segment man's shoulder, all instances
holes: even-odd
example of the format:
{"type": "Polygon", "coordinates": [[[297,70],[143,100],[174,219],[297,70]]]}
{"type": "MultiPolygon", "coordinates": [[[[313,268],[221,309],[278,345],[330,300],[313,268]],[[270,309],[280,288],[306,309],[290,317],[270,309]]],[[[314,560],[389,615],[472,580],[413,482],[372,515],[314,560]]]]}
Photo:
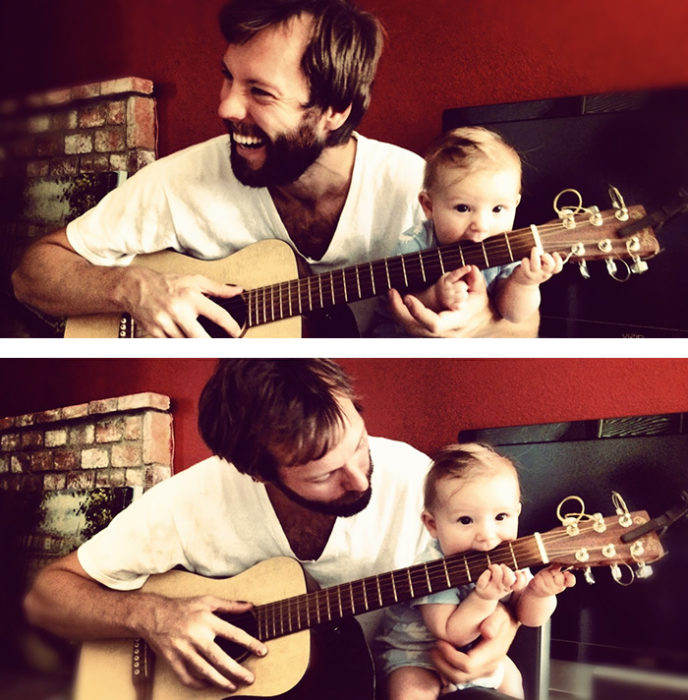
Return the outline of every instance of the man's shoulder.
{"type": "Polygon", "coordinates": [[[427,470],[430,460],[426,454],[414,447],[404,442],[387,438],[370,436],[369,440],[371,450],[376,467],[379,464],[385,468],[396,468],[399,464],[399,460],[403,460],[403,464],[411,469],[415,468],[424,472],[427,470]]]}
{"type": "Polygon", "coordinates": [[[370,138],[356,132],[356,138],[358,142],[359,148],[364,157],[377,159],[378,158],[391,159],[396,162],[406,162],[414,168],[424,169],[424,161],[420,155],[406,148],[390,143],[370,138]]]}

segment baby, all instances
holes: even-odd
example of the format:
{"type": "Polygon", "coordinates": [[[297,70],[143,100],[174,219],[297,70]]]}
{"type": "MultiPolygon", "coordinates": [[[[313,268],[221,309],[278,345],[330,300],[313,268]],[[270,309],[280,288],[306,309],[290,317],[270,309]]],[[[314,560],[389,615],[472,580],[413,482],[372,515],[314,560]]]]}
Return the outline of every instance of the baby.
{"type": "MultiPolygon", "coordinates": [[[[521,161],[517,152],[498,134],[482,127],[464,127],[447,132],[427,155],[423,188],[418,198],[428,220],[402,234],[395,254],[403,254],[462,241],[480,242],[494,235],[510,231],[521,196],[521,161]]],[[[534,247],[529,256],[520,261],[486,270],[481,274],[477,267],[469,265],[446,273],[431,287],[415,295],[429,308],[438,312],[444,310],[460,311],[470,292],[486,290],[496,309],[503,318],[515,323],[527,320],[538,310],[541,301],[539,285],[562,270],[563,264],[559,254],[541,253],[534,247]]]]}
{"type": "MultiPolygon", "coordinates": [[[[556,595],[575,584],[574,575],[555,564],[531,576],[527,570],[513,571],[505,565],[491,564],[474,583],[421,598],[412,602],[420,611],[427,630],[419,629],[416,623],[395,625],[387,640],[396,648],[386,653],[383,662],[388,675],[389,700],[431,700],[445,693],[471,686],[494,688],[512,697],[523,698],[521,673],[508,657],[491,676],[477,679],[459,687],[444,683],[432,666],[428,651],[433,639],[445,639],[460,649],[479,639],[481,623],[493,613],[500,601],[506,602],[517,620],[528,626],[540,626],[548,620],[556,606],[556,595]]],[[[426,479],[422,520],[444,556],[460,552],[491,550],[502,542],[516,539],[521,504],[518,474],[512,462],[484,444],[471,444],[446,446],[436,457],[426,479]]]]}

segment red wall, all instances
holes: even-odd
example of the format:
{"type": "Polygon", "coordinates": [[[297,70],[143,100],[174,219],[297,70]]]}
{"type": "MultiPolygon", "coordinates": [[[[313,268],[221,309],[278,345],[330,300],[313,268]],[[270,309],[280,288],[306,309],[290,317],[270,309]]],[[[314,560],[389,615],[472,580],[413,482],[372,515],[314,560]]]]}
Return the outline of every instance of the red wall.
{"type": "MultiPolygon", "coordinates": [[[[684,38],[688,20],[688,3],[668,0],[580,0],[575,3],[546,0],[359,0],[359,5],[376,13],[386,25],[389,39],[380,68],[371,109],[361,128],[364,133],[422,152],[438,131],[443,108],[682,84],[688,86],[688,45],[684,38]]],[[[214,18],[224,0],[59,0],[12,0],[0,4],[0,64],[5,67],[0,78],[0,95],[133,74],[153,79],[158,87],[161,155],[222,132],[215,110],[220,81],[219,60],[224,46],[214,18]]]]}
{"type": "MultiPolygon", "coordinates": [[[[365,359],[340,359],[341,364],[352,374],[363,400],[370,433],[403,440],[429,452],[455,439],[461,429],[604,417],[688,411],[688,359],[365,359]]],[[[175,412],[176,470],[181,469],[209,454],[196,433],[196,400],[215,364],[214,360],[202,359],[0,359],[0,417],[36,411],[139,391],[154,391],[172,396],[175,412]]]]}

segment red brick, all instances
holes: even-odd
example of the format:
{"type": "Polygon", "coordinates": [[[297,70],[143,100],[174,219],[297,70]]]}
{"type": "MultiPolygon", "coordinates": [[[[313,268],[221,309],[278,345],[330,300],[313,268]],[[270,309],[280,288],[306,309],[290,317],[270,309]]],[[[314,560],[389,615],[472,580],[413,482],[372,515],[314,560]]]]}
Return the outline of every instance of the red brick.
{"type": "Polygon", "coordinates": [[[93,148],[93,139],[91,134],[87,133],[76,133],[64,137],[64,153],[69,155],[72,154],[82,154],[92,152],[93,148]]]}
{"type": "Polygon", "coordinates": [[[53,455],[51,451],[41,451],[39,452],[35,452],[30,455],[30,459],[31,471],[51,471],[53,468],[53,455]]]}
{"type": "Polygon", "coordinates": [[[108,156],[103,154],[88,154],[81,157],[79,161],[79,172],[83,173],[104,172],[108,170],[109,162],[108,156]]]}
{"type": "Polygon", "coordinates": [[[78,450],[59,450],[54,452],[54,469],[62,471],[70,471],[79,469],[81,465],[81,452],[78,450]]]}
{"type": "Polygon", "coordinates": [[[172,462],[173,443],[172,442],[172,419],[169,414],[154,412],[150,412],[145,415],[144,421],[143,458],[144,464],[158,464],[167,466],[171,466],[172,462]]]}
{"type": "Polygon", "coordinates": [[[70,430],[69,438],[70,444],[92,444],[94,441],[94,435],[95,429],[92,424],[85,424],[81,425],[73,426],[70,430]]]}
{"type": "Polygon", "coordinates": [[[160,394],[152,392],[142,392],[140,393],[123,396],[118,398],[118,406],[119,410],[123,411],[141,408],[154,408],[165,411],[170,409],[170,397],[160,394]]]}
{"type": "Polygon", "coordinates": [[[43,489],[49,491],[64,490],[66,485],[66,475],[62,473],[49,473],[44,476],[43,481],[43,489]]]}
{"type": "Polygon", "coordinates": [[[129,467],[141,465],[141,447],[137,444],[129,444],[124,443],[112,445],[112,467],[129,467]]]}
{"type": "Polygon", "coordinates": [[[89,405],[86,403],[82,404],[74,405],[70,406],[61,408],[63,418],[68,419],[72,419],[78,417],[83,417],[88,415],[88,409],[89,405]]]}
{"type": "Polygon", "coordinates": [[[143,433],[143,417],[140,415],[135,415],[133,416],[126,416],[124,423],[124,438],[128,440],[141,440],[143,433]]]}
{"type": "Polygon", "coordinates": [[[77,128],[77,111],[72,109],[68,110],[62,111],[53,114],[51,118],[51,128],[56,131],[59,130],[72,130],[77,128]]]}
{"type": "Polygon", "coordinates": [[[0,439],[0,449],[4,451],[9,452],[15,451],[19,449],[21,442],[21,437],[19,433],[5,433],[0,439]]]}
{"type": "Polygon", "coordinates": [[[127,77],[118,79],[101,82],[101,95],[116,94],[131,92],[137,92],[147,94],[152,94],[153,90],[153,84],[150,80],[134,77],[127,77]]]}
{"type": "Polygon", "coordinates": [[[82,469],[94,469],[109,467],[109,459],[108,450],[101,448],[82,449],[81,456],[81,465],[82,469]]]}
{"type": "Polygon", "coordinates": [[[152,98],[136,97],[130,97],[127,102],[127,144],[130,148],[139,147],[154,150],[156,147],[157,137],[157,130],[155,108],[155,102],[152,98]]]}
{"type": "Polygon", "coordinates": [[[115,101],[108,102],[106,106],[106,123],[112,125],[124,125],[126,120],[126,108],[124,99],[115,101]]]}
{"type": "Polygon", "coordinates": [[[155,160],[155,152],[138,148],[133,150],[129,153],[127,170],[130,174],[136,172],[155,160]]]}
{"type": "Polygon", "coordinates": [[[106,123],[106,105],[101,103],[99,104],[92,104],[81,107],[78,111],[78,117],[77,126],[83,128],[92,128],[102,126],[106,123]]]}
{"type": "Polygon", "coordinates": [[[96,414],[109,413],[115,412],[117,409],[117,398],[108,398],[99,400],[91,401],[88,406],[88,413],[92,415],[96,414]]]}
{"type": "Polygon", "coordinates": [[[71,97],[75,100],[86,99],[99,96],[101,83],[98,82],[94,83],[89,83],[71,87],[71,97]]]}
{"type": "Polygon", "coordinates": [[[43,446],[43,432],[36,430],[31,430],[23,433],[21,437],[21,443],[23,447],[39,447],[43,446]]]}
{"type": "Polygon", "coordinates": [[[122,439],[123,431],[123,427],[121,421],[115,418],[107,420],[99,421],[95,427],[95,443],[108,443],[118,441],[122,439]]]}
{"type": "Polygon", "coordinates": [[[54,422],[60,420],[61,416],[61,411],[58,407],[58,409],[52,409],[39,412],[35,413],[35,422],[39,424],[43,423],[47,423],[54,422]]]}
{"type": "Polygon", "coordinates": [[[93,488],[95,480],[95,473],[91,471],[84,472],[79,472],[71,473],[66,475],[66,489],[84,490],[88,490],[93,488]]]}
{"type": "Polygon", "coordinates": [[[124,150],[126,146],[124,127],[106,127],[108,128],[98,129],[95,133],[95,150],[100,153],[107,153],[118,152],[124,150]]]}
{"type": "Polygon", "coordinates": [[[7,430],[15,425],[15,417],[4,417],[0,419],[0,431],[7,430]]]}
{"type": "Polygon", "coordinates": [[[27,177],[47,177],[50,172],[50,162],[47,160],[32,160],[27,163],[26,171],[27,177]]]}

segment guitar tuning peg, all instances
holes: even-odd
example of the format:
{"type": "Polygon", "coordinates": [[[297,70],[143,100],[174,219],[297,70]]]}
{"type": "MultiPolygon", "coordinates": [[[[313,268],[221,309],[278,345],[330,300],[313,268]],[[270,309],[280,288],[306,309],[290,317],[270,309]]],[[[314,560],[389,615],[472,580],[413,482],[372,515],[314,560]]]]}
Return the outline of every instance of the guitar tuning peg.
{"type": "Polygon", "coordinates": [[[616,264],[614,260],[608,257],[605,261],[606,267],[609,274],[613,277],[615,276],[617,272],[617,268],[616,264]]]}
{"type": "Polygon", "coordinates": [[[590,279],[591,278],[590,274],[588,270],[587,263],[584,259],[579,262],[579,271],[582,277],[586,279],[590,279]]]}
{"type": "Polygon", "coordinates": [[[645,579],[650,577],[653,573],[652,567],[648,565],[643,562],[640,562],[637,568],[636,573],[636,577],[641,579],[645,579]]]}
{"type": "Polygon", "coordinates": [[[590,567],[586,567],[584,570],[584,579],[588,584],[592,585],[596,582],[595,581],[592,571],[590,567]]]}
{"type": "Polygon", "coordinates": [[[622,575],[621,570],[617,563],[610,566],[611,572],[611,574],[613,579],[618,583],[621,581],[622,575]]]}
{"type": "Polygon", "coordinates": [[[630,267],[632,273],[637,274],[641,274],[647,271],[649,267],[648,262],[641,260],[638,256],[633,256],[633,263],[630,267]]]}

